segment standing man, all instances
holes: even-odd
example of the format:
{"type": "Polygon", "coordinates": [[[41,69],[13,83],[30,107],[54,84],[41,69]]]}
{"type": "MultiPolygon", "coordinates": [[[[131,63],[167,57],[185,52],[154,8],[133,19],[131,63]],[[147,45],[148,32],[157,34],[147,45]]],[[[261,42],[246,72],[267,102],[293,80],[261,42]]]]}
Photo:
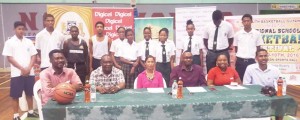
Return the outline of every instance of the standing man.
{"type": "Polygon", "coordinates": [[[66,57],[67,61],[67,67],[70,68],[74,69],[79,76],[82,83],[85,84],[85,80],[86,76],[89,72],[89,56],[87,42],[86,44],[85,40],[79,38],[78,39],[79,31],[78,27],[74,26],[73,25],[70,29],[71,38],[65,41],[63,46],[64,56],[66,57]]]}
{"type": "Polygon", "coordinates": [[[40,63],[41,70],[43,70],[49,67],[50,67],[50,59],[48,56],[49,52],[54,49],[62,49],[64,40],[63,35],[59,32],[55,30],[54,31],[54,26],[55,20],[53,15],[49,14],[44,14],[43,19],[43,23],[44,21],[45,28],[36,35],[35,46],[38,52],[38,58],[39,58],[37,62],[40,63]]]}
{"type": "Polygon", "coordinates": [[[108,54],[111,44],[112,41],[104,33],[104,23],[100,21],[98,21],[97,23],[96,21],[95,27],[97,32],[96,35],[92,36],[93,37],[89,40],[89,44],[90,62],[90,71],[97,69],[100,66],[101,58],[103,55],[108,54]]]}
{"type": "Polygon", "coordinates": [[[207,85],[203,71],[203,69],[198,65],[193,64],[193,60],[192,58],[193,56],[191,52],[184,52],[181,56],[181,64],[173,68],[171,73],[170,76],[171,80],[170,78],[169,86],[173,86],[172,85],[174,81],[175,80],[179,80],[179,78],[181,78],[183,82],[183,86],[186,87],[202,86],[206,86],[207,85]]]}
{"type": "Polygon", "coordinates": [[[206,57],[206,59],[207,71],[216,66],[216,59],[219,54],[224,54],[227,56],[229,64],[230,66],[230,58],[229,51],[228,51],[230,47],[233,43],[233,39],[234,35],[233,28],[231,24],[225,21],[223,21],[223,15],[221,11],[219,10],[215,10],[212,15],[213,23],[215,24],[212,24],[208,25],[206,29],[204,29],[203,39],[205,47],[209,50],[208,51],[206,57]]]}
{"type": "Polygon", "coordinates": [[[13,37],[6,41],[4,46],[2,55],[6,56],[11,68],[10,94],[12,98],[13,102],[13,111],[14,113],[13,120],[21,120],[19,116],[18,110],[19,106],[19,99],[22,95],[23,89],[25,92],[27,101],[29,109],[27,117],[38,117],[38,115],[33,112],[33,87],[35,82],[33,69],[32,68],[34,64],[36,57],[37,52],[34,46],[32,41],[24,37],[25,25],[25,24],[19,21],[18,21],[14,23],[14,28],[15,34],[13,37]]]}
{"type": "Polygon", "coordinates": [[[113,62],[111,56],[106,54],[107,55],[103,55],[101,59],[101,66],[100,66],[92,72],[90,76],[90,80],[95,80],[96,85],[96,89],[102,94],[113,94],[125,88],[125,81],[123,73],[121,70],[113,66],[113,62]]]}
{"type": "Polygon", "coordinates": [[[54,93],[55,88],[58,84],[66,82],[71,84],[77,91],[80,90],[82,90],[83,87],[79,77],[73,69],[64,67],[66,62],[65,59],[66,59],[64,55],[62,50],[60,50],[54,49],[56,50],[52,50],[49,54],[50,61],[52,65],[48,68],[44,70],[40,73],[40,78],[42,87],[41,91],[42,105],[44,105],[49,101],[47,100],[53,99],[54,93]]]}
{"type": "MultiPolygon", "coordinates": [[[[234,41],[233,45],[235,46],[236,56],[237,57],[236,62],[236,70],[241,78],[243,78],[245,71],[248,65],[255,63],[255,54],[256,50],[260,49],[260,46],[263,45],[263,40],[259,31],[256,30],[251,28],[252,20],[252,16],[249,14],[245,14],[242,18],[242,23],[244,27],[244,29],[239,31],[235,34],[234,41]]],[[[244,80],[242,79],[241,79],[242,81],[244,80]]]]}

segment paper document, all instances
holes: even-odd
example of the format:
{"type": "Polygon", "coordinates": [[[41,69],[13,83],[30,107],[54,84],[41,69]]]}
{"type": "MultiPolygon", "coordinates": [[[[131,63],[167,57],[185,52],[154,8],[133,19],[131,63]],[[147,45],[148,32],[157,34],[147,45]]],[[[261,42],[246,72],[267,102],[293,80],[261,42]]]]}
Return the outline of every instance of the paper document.
{"type": "Polygon", "coordinates": [[[233,90],[242,89],[248,89],[246,87],[239,85],[223,85],[226,87],[233,90]]]}
{"type": "Polygon", "coordinates": [[[202,87],[187,87],[187,89],[190,90],[188,91],[193,93],[196,92],[208,92],[202,87]]]}
{"type": "Polygon", "coordinates": [[[147,88],[148,92],[151,93],[164,93],[164,89],[162,88],[147,88]]]}

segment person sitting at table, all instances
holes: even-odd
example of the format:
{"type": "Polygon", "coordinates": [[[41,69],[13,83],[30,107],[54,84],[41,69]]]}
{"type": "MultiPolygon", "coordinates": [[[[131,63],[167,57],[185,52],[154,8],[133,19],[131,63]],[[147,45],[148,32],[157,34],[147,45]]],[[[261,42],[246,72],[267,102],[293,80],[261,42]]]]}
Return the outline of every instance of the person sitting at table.
{"type": "Polygon", "coordinates": [[[152,56],[150,55],[146,57],[145,62],[145,68],[146,68],[143,72],[138,75],[137,82],[137,88],[162,88],[164,87],[163,82],[163,78],[161,73],[155,70],[155,58],[152,56]]]}
{"type": "Polygon", "coordinates": [[[191,52],[184,52],[181,56],[181,64],[173,68],[171,73],[170,76],[171,80],[170,78],[169,86],[172,86],[174,80],[179,80],[179,78],[180,76],[183,82],[183,86],[186,87],[201,86],[205,86],[207,85],[204,74],[202,69],[199,65],[193,64],[193,60],[192,58],[193,56],[191,52]]]}
{"type": "Polygon", "coordinates": [[[274,66],[270,64],[268,64],[268,54],[267,50],[263,49],[258,49],[256,52],[256,59],[257,63],[252,64],[247,67],[243,79],[243,84],[251,84],[265,86],[270,86],[274,87],[276,85],[274,85],[279,77],[280,73],[279,69],[274,66]]]}
{"type": "Polygon", "coordinates": [[[77,91],[82,90],[83,86],[81,81],[79,77],[73,69],[69,68],[65,68],[66,59],[64,55],[62,50],[55,49],[51,51],[50,50],[49,56],[52,67],[47,68],[40,73],[40,78],[42,87],[41,90],[42,105],[45,105],[48,101],[48,100],[53,98],[54,91],[56,86],[60,83],[67,82],[71,84],[77,91]]]}
{"type": "Polygon", "coordinates": [[[208,73],[207,79],[207,85],[210,86],[219,86],[228,85],[232,83],[230,82],[234,82],[238,84],[241,84],[241,81],[239,76],[236,70],[230,67],[229,68],[228,60],[225,54],[219,54],[217,57],[216,63],[216,67],[212,68],[208,73]]]}
{"type": "Polygon", "coordinates": [[[101,59],[100,64],[102,65],[93,71],[92,72],[90,76],[90,80],[95,80],[96,84],[96,89],[102,94],[113,94],[125,88],[125,81],[123,73],[121,70],[113,66],[113,61],[110,55],[106,54],[101,57],[101,59]]]}

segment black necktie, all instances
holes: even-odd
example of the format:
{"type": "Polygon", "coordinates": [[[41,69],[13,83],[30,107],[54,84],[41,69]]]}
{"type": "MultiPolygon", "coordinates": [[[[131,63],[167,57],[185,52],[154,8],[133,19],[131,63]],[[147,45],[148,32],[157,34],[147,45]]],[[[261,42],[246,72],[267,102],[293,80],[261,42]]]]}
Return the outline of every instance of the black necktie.
{"type": "Polygon", "coordinates": [[[218,26],[216,26],[216,28],[214,36],[213,47],[213,51],[216,51],[217,44],[218,30],[218,26]]]}
{"type": "Polygon", "coordinates": [[[191,35],[189,38],[188,49],[187,47],[187,52],[191,52],[191,43],[192,45],[191,41],[192,37],[191,35]]]}
{"type": "Polygon", "coordinates": [[[164,63],[168,62],[166,60],[166,54],[165,45],[161,45],[162,47],[162,62],[164,63]]]}
{"type": "Polygon", "coordinates": [[[149,43],[150,42],[146,41],[146,48],[145,53],[145,57],[146,59],[149,55],[149,43]]]}

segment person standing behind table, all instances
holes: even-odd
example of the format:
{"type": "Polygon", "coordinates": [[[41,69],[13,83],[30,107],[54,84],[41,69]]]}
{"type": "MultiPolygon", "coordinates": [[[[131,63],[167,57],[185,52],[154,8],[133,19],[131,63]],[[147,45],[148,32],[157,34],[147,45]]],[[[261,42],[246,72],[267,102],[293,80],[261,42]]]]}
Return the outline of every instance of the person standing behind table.
{"type": "Polygon", "coordinates": [[[125,79],[126,83],[126,87],[124,88],[131,89],[132,89],[134,84],[134,81],[138,74],[137,69],[137,67],[139,63],[139,53],[138,55],[139,48],[137,44],[135,43],[134,38],[134,33],[132,29],[128,29],[125,31],[125,35],[127,39],[127,42],[125,43],[123,43],[123,45],[120,51],[121,51],[121,58],[120,58],[122,62],[122,69],[125,79]]]}
{"type": "Polygon", "coordinates": [[[123,45],[123,43],[126,43],[127,41],[127,39],[125,37],[125,28],[123,27],[119,27],[117,30],[119,38],[115,39],[117,40],[112,41],[111,47],[110,49],[110,53],[112,57],[114,64],[115,67],[121,69],[122,64],[121,63],[120,57],[121,55],[121,51],[122,53],[121,49],[123,45]]]}
{"type": "Polygon", "coordinates": [[[201,66],[202,68],[203,66],[203,53],[202,49],[204,48],[203,45],[202,39],[201,38],[194,35],[195,27],[192,20],[188,20],[186,24],[186,30],[188,34],[188,36],[184,36],[181,40],[182,43],[178,45],[178,48],[181,49],[181,53],[185,52],[183,51],[190,52],[193,54],[193,64],[196,64],[201,66]]]}
{"type": "Polygon", "coordinates": [[[212,15],[213,23],[215,24],[209,24],[204,30],[203,39],[205,47],[209,50],[208,51],[206,57],[206,59],[207,71],[216,66],[215,60],[216,62],[216,57],[220,54],[224,54],[227,56],[229,65],[230,65],[230,58],[229,51],[228,51],[233,42],[234,33],[233,28],[231,24],[223,20],[223,15],[221,11],[219,10],[215,10],[212,15]]]}
{"type": "Polygon", "coordinates": [[[96,70],[92,71],[91,75],[90,76],[90,80],[95,80],[96,85],[96,89],[102,94],[113,94],[125,88],[125,81],[124,76],[122,71],[113,66],[113,62],[111,56],[106,54],[107,55],[103,55],[101,59],[101,66],[99,66],[96,70]]]}
{"type": "Polygon", "coordinates": [[[108,36],[104,35],[104,27],[105,27],[103,22],[99,21],[95,23],[96,33],[97,31],[96,35],[92,36],[90,40],[89,39],[89,44],[90,62],[90,71],[97,69],[100,65],[101,67],[101,57],[106,54],[108,54],[109,48],[110,50],[111,43],[111,39],[108,38],[108,36]]]}
{"type": "Polygon", "coordinates": [[[10,90],[10,97],[12,97],[13,103],[12,101],[14,114],[13,116],[13,120],[21,120],[19,116],[18,110],[19,108],[19,99],[22,95],[23,90],[25,91],[26,97],[27,102],[29,109],[27,117],[38,117],[38,115],[33,112],[33,98],[32,100],[33,92],[33,87],[35,82],[33,69],[32,68],[34,64],[36,57],[37,52],[34,46],[32,41],[24,37],[25,28],[25,24],[19,21],[14,22],[14,27],[15,35],[5,42],[3,50],[2,55],[5,56],[10,64],[11,73],[10,90]]]}
{"type": "Polygon", "coordinates": [[[219,54],[217,58],[216,65],[217,66],[213,68],[208,72],[207,81],[207,85],[210,86],[218,86],[229,85],[233,82],[238,83],[236,84],[241,84],[241,81],[239,76],[236,70],[230,67],[229,67],[227,58],[225,54],[219,54]]]}
{"type": "Polygon", "coordinates": [[[145,69],[145,63],[144,65],[146,57],[149,55],[155,56],[156,47],[155,49],[155,47],[157,43],[157,41],[152,40],[151,35],[152,35],[151,32],[151,28],[149,27],[145,27],[143,30],[144,40],[143,40],[140,42],[139,42],[138,46],[140,46],[139,51],[140,52],[139,55],[141,56],[140,59],[140,63],[138,72],[140,73],[144,71],[145,69]]]}
{"type": "Polygon", "coordinates": [[[270,64],[268,64],[268,54],[267,50],[263,49],[258,49],[256,53],[256,57],[257,63],[252,64],[247,67],[243,78],[243,84],[248,85],[246,84],[251,84],[265,86],[275,86],[274,83],[278,80],[280,73],[279,69],[274,66],[270,64]]]}
{"type": "Polygon", "coordinates": [[[85,40],[78,38],[79,32],[79,31],[78,27],[74,26],[73,25],[70,29],[71,38],[65,41],[63,49],[64,55],[66,57],[67,61],[67,67],[70,68],[74,69],[79,77],[84,86],[85,84],[85,80],[86,76],[89,72],[89,62],[88,47],[86,42],[85,41],[85,40]]]}
{"type": "MultiPolygon", "coordinates": [[[[236,58],[236,69],[239,75],[239,76],[243,77],[246,69],[248,65],[255,63],[255,54],[256,50],[260,49],[260,46],[264,44],[263,41],[262,37],[259,31],[252,29],[251,25],[253,21],[252,20],[252,16],[249,14],[244,14],[242,18],[242,23],[244,27],[245,28],[239,31],[235,34],[234,41],[233,45],[235,46],[237,60],[236,58]]],[[[241,79],[242,81],[244,80],[242,79],[241,79]]]]}
{"type": "Polygon", "coordinates": [[[146,59],[145,64],[146,68],[143,72],[138,75],[137,82],[137,88],[162,88],[164,87],[163,78],[162,74],[160,72],[156,71],[155,70],[155,58],[153,56],[149,55],[146,59]]]}
{"type": "Polygon", "coordinates": [[[40,73],[40,78],[42,87],[41,90],[42,105],[44,105],[49,101],[47,100],[53,99],[54,101],[54,94],[55,88],[58,84],[63,83],[70,83],[77,91],[82,90],[83,87],[82,82],[81,82],[79,77],[73,69],[69,68],[65,68],[66,59],[64,55],[62,50],[60,50],[54,49],[56,50],[52,50],[49,54],[50,61],[52,65],[52,67],[50,67],[44,70],[40,73]]]}
{"type": "Polygon", "coordinates": [[[174,80],[179,80],[180,76],[182,79],[184,88],[185,87],[203,86],[207,86],[205,78],[203,71],[203,69],[198,65],[193,64],[193,61],[191,52],[184,52],[181,56],[181,64],[173,68],[171,73],[170,76],[171,80],[170,78],[169,86],[172,86],[174,80]]]}
{"type": "Polygon", "coordinates": [[[155,48],[156,48],[156,52],[155,57],[157,62],[156,63],[156,70],[162,73],[164,80],[165,78],[166,83],[169,83],[170,79],[170,77],[171,69],[174,68],[175,50],[176,50],[174,42],[170,40],[168,40],[169,30],[166,28],[162,28],[159,32],[159,41],[155,48]]]}
{"type": "Polygon", "coordinates": [[[62,49],[64,40],[63,34],[54,29],[55,18],[54,17],[52,14],[44,14],[43,18],[43,22],[45,26],[45,28],[36,35],[35,44],[35,46],[38,52],[37,61],[39,63],[40,63],[41,70],[43,70],[49,67],[50,67],[51,63],[50,62],[49,63],[50,59],[48,56],[49,52],[54,49],[62,49]]]}

